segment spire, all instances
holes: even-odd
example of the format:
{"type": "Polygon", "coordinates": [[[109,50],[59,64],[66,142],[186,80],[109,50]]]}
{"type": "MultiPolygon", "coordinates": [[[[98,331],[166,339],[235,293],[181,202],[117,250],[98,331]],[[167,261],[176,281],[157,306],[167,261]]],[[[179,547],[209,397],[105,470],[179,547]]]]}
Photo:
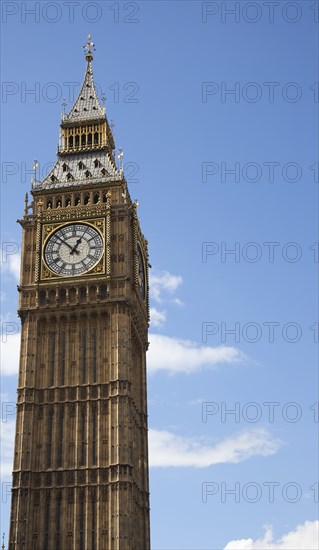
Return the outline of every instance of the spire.
{"type": "Polygon", "coordinates": [[[115,144],[112,129],[107,120],[105,107],[102,107],[98,99],[94,83],[92,67],[94,45],[89,34],[85,48],[86,68],[83,83],[78,97],[69,114],[62,114],[62,121],[60,127],[60,142],[58,148],[58,158],[52,169],[42,181],[37,181],[37,160],[34,164],[35,171],[33,189],[56,189],[66,187],[74,187],[85,184],[90,185],[97,183],[106,183],[112,181],[122,181],[124,176],[123,171],[123,156],[120,151],[120,170],[116,165],[115,144]]]}
{"type": "Polygon", "coordinates": [[[92,65],[93,57],[93,50],[95,50],[95,46],[91,39],[91,35],[89,34],[87,43],[84,47],[87,64],[85,72],[84,79],[80,93],[68,115],[63,114],[62,122],[68,124],[79,121],[95,120],[103,118],[105,119],[105,107],[101,107],[97,94],[94,82],[92,65]]]}

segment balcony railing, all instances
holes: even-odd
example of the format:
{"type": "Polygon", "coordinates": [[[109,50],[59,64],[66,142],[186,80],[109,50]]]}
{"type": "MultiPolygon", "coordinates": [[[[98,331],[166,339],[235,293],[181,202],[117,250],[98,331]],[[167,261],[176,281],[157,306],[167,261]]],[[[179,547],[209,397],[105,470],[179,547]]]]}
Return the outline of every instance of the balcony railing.
{"type": "Polygon", "coordinates": [[[70,153],[85,152],[93,150],[104,149],[106,148],[106,144],[98,143],[91,143],[93,144],[89,144],[81,145],[83,144],[76,145],[58,146],[58,153],[62,154],[66,153],[70,153]]]}

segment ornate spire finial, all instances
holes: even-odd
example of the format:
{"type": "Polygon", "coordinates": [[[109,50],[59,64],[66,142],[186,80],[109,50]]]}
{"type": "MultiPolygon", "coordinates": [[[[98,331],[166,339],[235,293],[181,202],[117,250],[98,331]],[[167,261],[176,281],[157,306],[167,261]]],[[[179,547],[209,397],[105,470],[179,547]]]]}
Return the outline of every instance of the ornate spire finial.
{"type": "Polygon", "coordinates": [[[120,147],[118,156],[120,167],[119,165],[120,169],[120,173],[123,174],[124,169],[123,168],[123,160],[124,154],[122,148],[121,149],[120,147]]]}
{"type": "Polygon", "coordinates": [[[37,169],[39,165],[37,160],[34,160],[34,163],[32,169],[33,167],[34,173],[34,184],[36,184],[37,178],[37,169]]]}
{"type": "Polygon", "coordinates": [[[95,46],[93,42],[91,41],[92,37],[90,33],[88,36],[88,41],[86,45],[84,46],[83,47],[85,51],[87,61],[92,61],[93,59],[93,55],[92,51],[94,50],[95,52],[95,46]]]}
{"type": "Polygon", "coordinates": [[[28,193],[26,193],[25,196],[25,205],[24,214],[27,215],[28,213],[28,193]]]}

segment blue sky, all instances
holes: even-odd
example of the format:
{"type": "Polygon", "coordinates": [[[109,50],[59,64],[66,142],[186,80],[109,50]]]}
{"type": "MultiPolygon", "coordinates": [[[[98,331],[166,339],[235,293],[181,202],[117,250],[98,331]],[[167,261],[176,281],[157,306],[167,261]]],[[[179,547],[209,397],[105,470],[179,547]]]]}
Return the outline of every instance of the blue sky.
{"type": "MultiPolygon", "coordinates": [[[[25,193],[29,190],[33,160],[37,157],[42,171],[55,160],[63,98],[71,108],[86,69],[82,47],[90,31],[95,42],[94,73],[98,89],[105,93],[108,118],[113,120],[117,148],[122,146],[131,196],[138,198],[141,223],[150,248],[152,313],[148,370],[152,549],[156,550],[291,548],[316,548],[318,491],[318,402],[317,352],[318,330],[317,286],[318,256],[318,8],[317,2],[219,2],[183,1],[101,2],[2,2],[2,164],[1,211],[2,229],[2,323],[16,323],[20,228],[15,220],[22,216],[25,193]],[[269,483],[274,482],[274,499],[269,498],[269,483]],[[236,416],[225,412],[236,408],[236,416]],[[236,497],[226,491],[236,489],[236,497]]],[[[18,335],[2,337],[1,388],[2,410],[6,412],[16,397],[16,353],[18,335]]],[[[12,453],[10,442],[14,417],[2,415],[3,483],[7,481],[12,453]]],[[[2,531],[8,531],[9,502],[2,505],[2,531]]],[[[3,331],[15,330],[15,325],[2,325],[3,331]]]]}

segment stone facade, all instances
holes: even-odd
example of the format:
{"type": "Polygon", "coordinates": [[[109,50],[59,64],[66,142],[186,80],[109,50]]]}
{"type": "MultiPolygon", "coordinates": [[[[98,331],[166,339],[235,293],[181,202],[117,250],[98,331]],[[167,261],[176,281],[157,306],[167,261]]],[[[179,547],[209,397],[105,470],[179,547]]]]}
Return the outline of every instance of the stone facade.
{"type": "Polygon", "coordinates": [[[24,217],[20,221],[23,231],[19,309],[21,321],[21,343],[9,550],[148,550],[150,546],[147,419],[146,356],[148,345],[149,306],[148,301],[148,260],[147,243],[140,230],[136,204],[132,203],[122,169],[116,168],[113,137],[104,110],[99,104],[94,86],[92,68],[92,44],[89,39],[86,55],[87,65],[82,90],[69,115],[65,116],[61,124],[61,142],[56,165],[43,181],[35,181],[32,190],[33,200],[31,205],[26,201],[24,217]],[[50,238],[58,229],[80,223],[95,228],[103,241],[103,255],[90,271],[72,277],[56,275],[47,265],[45,249],[50,238]],[[98,129],[99,136],[94,140],[94,127],[98,129]],[[80,113],[82,103],[86,110],[80,113]]]}

